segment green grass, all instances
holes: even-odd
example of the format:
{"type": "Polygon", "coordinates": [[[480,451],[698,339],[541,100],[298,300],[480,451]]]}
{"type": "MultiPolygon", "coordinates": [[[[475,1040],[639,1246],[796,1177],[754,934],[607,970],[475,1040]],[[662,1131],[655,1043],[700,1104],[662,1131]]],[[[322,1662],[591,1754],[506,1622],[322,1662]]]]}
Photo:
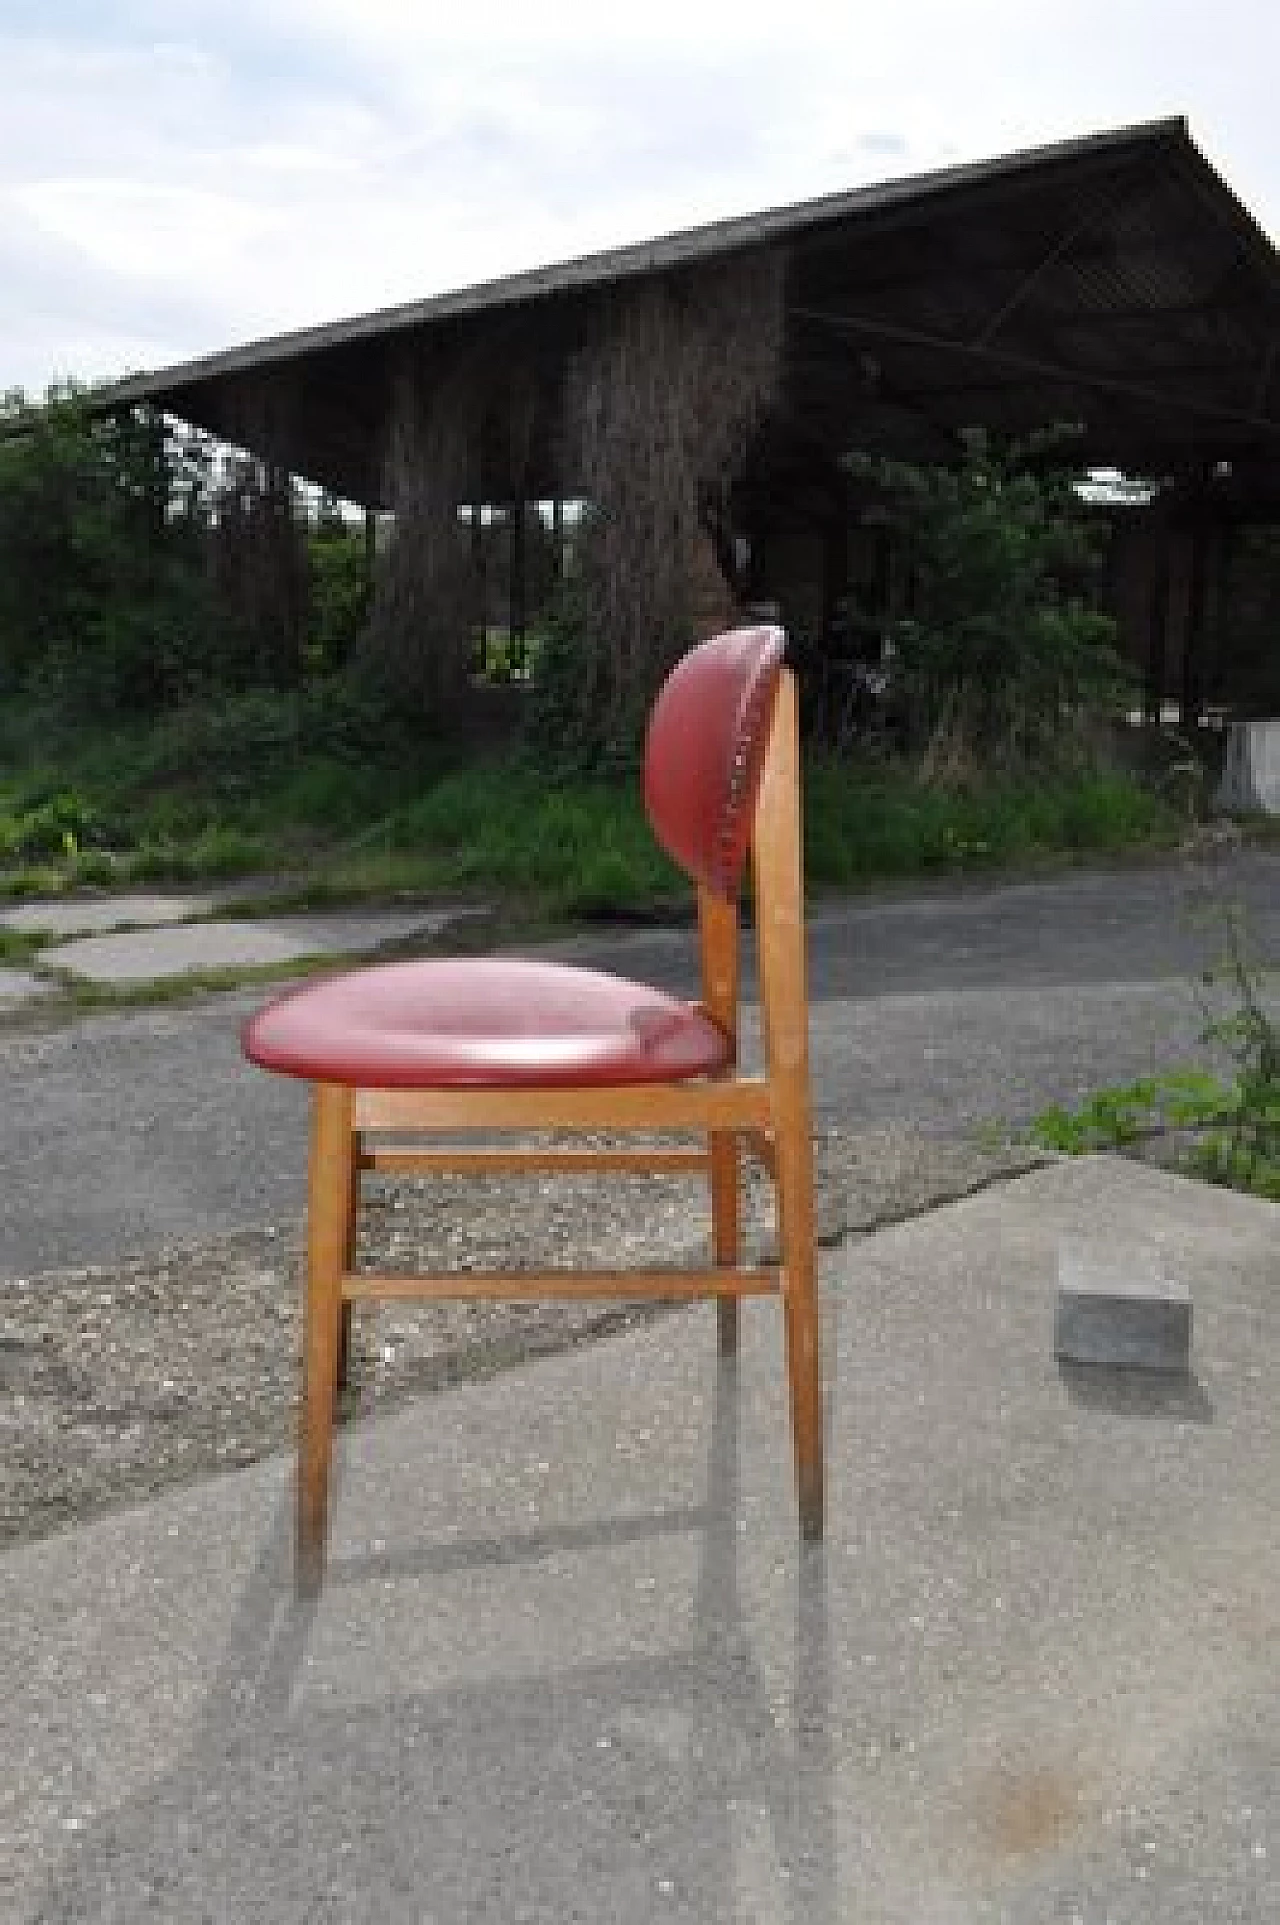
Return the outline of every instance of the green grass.
{"type": "Polygon", "coordinates": [[[434,884],[455,888],[494,889],[532,896],[550,913],[570,917],[621,914],[675,900],[685,892],[680,877],[654,843],[634,785],[619,786],[579,777],[551,783],[530,758],[513,757],[497,762],[482,762],[444,777],[425,794],[390,814],[374,833],[388,853],[423,864],[434,884]]]}
{"type": "Polygon", "coordinates": [[[22,967],[28,964],[37,953],[47,939],[39,934],[14,931],[0,928],[0,966],[11,967],[22,967]]]}
{"type": "Polygon", "coordinates": [[[993,779],[970,793],[957,795],[922,785],[908,765],[881,764],[862,769],[828,760],[812,762],[806,774],[807,871],[814,882],[851,885],[867,880],[1015,866],[1053,855],[1076,855],[1169,845],[1177,839],[1180,823],[1168,806],[1130,777],[1107,771],[1048,777],[1041,781],[993,779]]]}
{"type": "MultiPolygon", "coordinates": [[[[548,767],[528,750],[483,754],[386,725],[340,692],[303,696],[250,695],[165,716],[147,725],[72,732],[54,714],[16,705],[0,706],[0,896],[43,895],[77,887],[222,880],[264,874],[290,877],[296,901],[330,901],[391,893],[464,892],[518,902],[528,915],[551,920],[660,914],[689,901],[687,887],[651,839],[635,778],[616,781],[548,767]]],[[[817,887],[1020,865],[1051,857],[1158,845],[1176,840],[1179,818],[1135,779],[1109,772],[1021,782],[993,779],[960,796],[928,788],[906,764],[811,759],[806,772],[807,877],[817,887]]]]}

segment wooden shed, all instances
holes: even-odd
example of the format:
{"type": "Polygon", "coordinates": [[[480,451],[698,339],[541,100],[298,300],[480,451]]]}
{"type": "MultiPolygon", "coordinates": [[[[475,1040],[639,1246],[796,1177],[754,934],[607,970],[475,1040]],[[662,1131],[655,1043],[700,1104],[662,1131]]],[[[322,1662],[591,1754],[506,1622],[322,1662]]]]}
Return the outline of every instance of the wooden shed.
{"type": "Polygon", "coordinates": [[[1269,239],[1194,144],[1183,119],[1169,119],[747,215],[429,299],[264,340],[116,384],[99,397],[104,407],[147,402],[371,509],[388,506],[387,455],[407,378],[429,414],[433,388],[482,340],[470,496],[503,505],[584,492],[566,460],[562,408],[566,373],[608,303],[638,285],[668,288],[693,314],[727,264],[768,267],[753,281],[780,302],[780,378],[767,411],[740,452],[716,548],[729,591],[779,599],[785,615],[822,631],[855,570],[870,566],[841,458],[853,451],[924,461],[952,459],[962,431],[978,425],[1004,437],[1071,423],[1082,463],[1151,478],[1153,504],[1126,519],[1116,590],[1126,643],[1144,666],[1151,705],[1170,694],[1196,712],[1213,677],[1203,652],[1205,609],[1233,528],[1280,517],[1280,260],[1269,239]]]}

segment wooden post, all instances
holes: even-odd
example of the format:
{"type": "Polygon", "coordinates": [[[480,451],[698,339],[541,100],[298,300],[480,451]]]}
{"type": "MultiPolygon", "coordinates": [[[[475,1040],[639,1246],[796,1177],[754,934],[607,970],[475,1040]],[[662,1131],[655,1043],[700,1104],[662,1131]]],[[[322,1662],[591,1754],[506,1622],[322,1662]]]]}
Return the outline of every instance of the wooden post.
{"type": "Polygon", "coordinates": [[[1170,586],[1169,530],[1162,516],[1154,521],[1144,700],[1144,717],[1149,725],[1158,725],[1164,686],[1170,586]]]}
{"type": "Polygon", "coordinates": [[[513,503],[511,515],[509,657],[512,665],[523,664],[524,648],[526,637],[526,556],[525,527],[526,503],[521,497],[513,503]]]}
{"type": "Polygon", "coordinates": [[[837,624],[840,600],[848,593],[849,577],[849,557],[848,506],[844,495],[833,496],[832,507],[824,521],[822,533],[822,638],[824,650],[829,647],[837,624]]]}
{"type": "Polygon", "coordinates": [[[552,538],[553,560],[553,579],[557,584],[564,578],[564,502],[557,494],[552,503],[552,538]]]}
{"type": "Polygon", "coordinates": [[[1218,703],[1221,693],[1223,656],[1226,640],[1226,628],[1229,616],[1233,558],[1239,538],[1239,527],[1232,523],[1220,521],[1214,527],[1208,574],[1206,638],[1201,685],[1202,703],[1218,703]]]}
{"type": "Polygon", "coordinates": [[[366,507],[363,518],[364,546],[363,554],[364,574],[364,584],[367,595],[371,600],[374,586],[377,550],[377,515],[374,509],[366,507]]]}
{"type": "Polygon", "coordinates": [[[487,656],[487,593],[486,560],[483,537],[483,510],[480,502],[470,504],[471,551],[477,586],[477,626],[478,634],[476,662],[478,670],[483,674],[487,656]]]}
{"type": "Polygon", "coordinates": [[[1210,551],[1212,532],[1204,499],[1201,495],[1196,501],[1190,532],[1189,576],[1180,686],[1180,724],[1185,730],[1198,727],[1203,702],[1205,629],[1210,551]]]}

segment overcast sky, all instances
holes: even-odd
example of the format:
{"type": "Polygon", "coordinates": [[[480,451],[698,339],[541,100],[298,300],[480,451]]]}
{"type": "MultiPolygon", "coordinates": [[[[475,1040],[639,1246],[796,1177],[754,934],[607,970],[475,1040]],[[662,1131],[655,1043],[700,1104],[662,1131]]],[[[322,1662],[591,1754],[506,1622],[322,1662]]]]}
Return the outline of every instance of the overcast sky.
{"type": "Polygon", "coordinates": [[[120,375],[712,218],[1171,113],[1186,113],[1194,137],[1273,238],[1280,235],[1279,0],[888,0],[754,6],[751,0],[595,0],[593,5],[416,0],[0,0],[0,388],[120,375]]]}

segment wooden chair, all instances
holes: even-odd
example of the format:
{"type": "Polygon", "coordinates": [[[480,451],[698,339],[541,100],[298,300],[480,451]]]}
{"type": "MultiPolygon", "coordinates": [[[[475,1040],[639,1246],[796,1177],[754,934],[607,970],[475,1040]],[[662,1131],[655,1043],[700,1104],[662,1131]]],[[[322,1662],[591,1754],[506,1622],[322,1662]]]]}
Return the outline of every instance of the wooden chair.
{"type": "Polygon", "coordinates": [[[313,1594],[322,1581],[336,1390],[345,1377],[351,1305],[364,1297],[718,1299],[721,1350],[736,1348],[738,1298],[773,1293],[782,1297],[800,1524],[806,1538],[822,1536],[823,1447],[815,1273],[796,690],[776,628],[734,629],[696,647],[676,665],[654,704],[645,752],[645,802],[656,838],[697,884],[703,1000],[692,1004],[619,977],[550,962],[500,957],[414,960],[361,969],[309,984],[266,1005],[244,1029],[244,1051],[258,1065],[312,1081],[296,1567],[299,1592],[313,1594]],[[425,1277],[368,1274],[353,1268],[361,1172],[704,1171],[710,1184],[713,1262],[699,1269],[454,1273],[425,1277]],[[738,1073],[739,895],[748,850],[753,868],[765,1073],[738,1073]],[[740,1254],[739,1175],[743,1147],[758,1155],[776,1183],[779,1263],[745,1267],[740,1254]],[[432,1147],[421,1138],[478,1131],[692,1134],[690,1148],[432,1147]]]}

